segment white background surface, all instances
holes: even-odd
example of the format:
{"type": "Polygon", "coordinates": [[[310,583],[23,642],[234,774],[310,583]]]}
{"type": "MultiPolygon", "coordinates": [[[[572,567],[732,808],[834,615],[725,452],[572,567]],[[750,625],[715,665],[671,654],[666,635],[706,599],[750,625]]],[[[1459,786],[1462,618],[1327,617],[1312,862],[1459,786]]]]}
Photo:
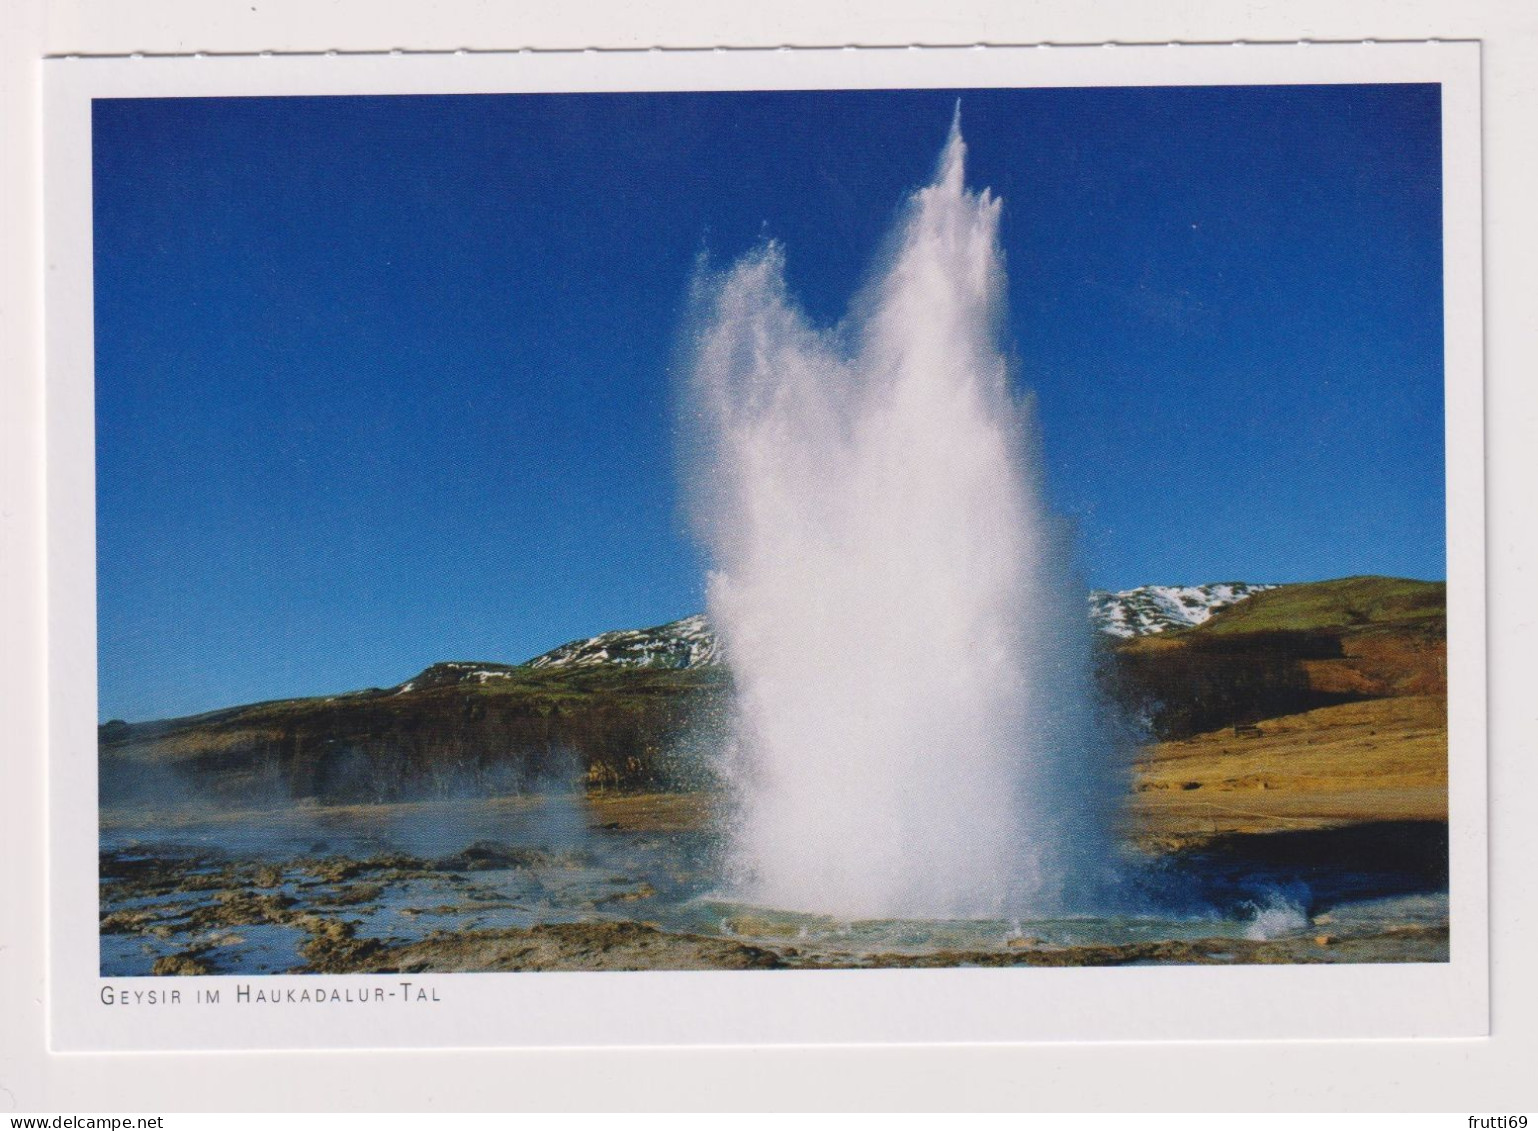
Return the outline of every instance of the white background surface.
{"type": "Polygon", "coordinates": [[[0,1110],[150,1110],[251,1108],[556,1107],[921,1106],[1148,1109],[1372,1108],[1480,1112],[1533,1109],[1535,1096],[1534,864],[1538,861],[1535,805],[1533,605],[1524,589],[1534,546],[1535,322],[1538,318],[1534,104],[1538,20],[1520,3],[1087,4],[806,3],[760,10],[695,3],[490,6],[466,0],[433,3],[91,2],[10,4],[5,10],[5,56],[0,58],[5,250],[0,262],[0,732],[4,769],[0,844],[5,886],[0,919],[0,1110]],[[1487,395],[1489,494],[1493,1038],[1450,1041],[1061,1045],[995,1047],[328,1054],[50,1055],[43,1052],[45,891],[40,321],[39,56],[71,52],[732,45],[1409,38],[1484,39],[1487,395]]]}
{"type": "MultiPolygon", "coordinates": [[[[1373,45],[1158,46],[817,51],[649,52],[56,59],[45,63],[45,223],[48,414],[49,668],[55,680],[49,727],[50,1048],[67,1051],[773,1043],[1481,1036],[1487,1032],[1487,981],[1479,312],[1478,48],[1459,44],[1373,45]],[[222,993],[219,1007],[195,1003],[190,986],[152,977],[99,979],[96,701],[76,673],[96,671],[90,109],[92,98],[559,90],[723,89],[1295,83],[1344,82],[1440,82],[1442,121],[1448,491],[1464,503],[1450,512],[1448,567],[1449,792],[1451,961],[1445,963],[1023,970],[1017,968],[865,971],[566,973],[418,976],[443,1003],[416,1008],[292,1002],[241,1008],[235,993],[250,977],[213,977],[196,983],[222,993]],[[184,1001],[136,1004],[132,992],[181,987],[184,1001]],[[105,1009],[98,992],[105,985],[128,1002],[105,1009]]],[[[396,989],[401,978],[256,978],[267,990],[396,989]]]]}

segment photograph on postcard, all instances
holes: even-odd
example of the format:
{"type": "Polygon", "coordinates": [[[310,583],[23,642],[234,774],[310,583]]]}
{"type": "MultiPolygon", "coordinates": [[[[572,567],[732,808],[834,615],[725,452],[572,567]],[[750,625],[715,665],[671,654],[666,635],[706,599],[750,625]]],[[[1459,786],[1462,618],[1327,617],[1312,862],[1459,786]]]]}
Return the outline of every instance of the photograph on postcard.
{"type": "Polygon", "coordinates": [[[101,976],[1446,962],[1449,937],[1441,115],[1436,83],[1322,85],[97,99],[92,108],[100,960],[101,976]]]}

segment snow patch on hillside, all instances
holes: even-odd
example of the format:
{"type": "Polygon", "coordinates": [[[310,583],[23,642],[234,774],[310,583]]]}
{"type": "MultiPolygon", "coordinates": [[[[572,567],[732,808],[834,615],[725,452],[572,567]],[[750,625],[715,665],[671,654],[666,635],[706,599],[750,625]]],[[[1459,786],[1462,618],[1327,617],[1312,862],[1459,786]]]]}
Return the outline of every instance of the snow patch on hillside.
{"type": "MultiPolygon", "coordinates": [[[[625,666],[681,669],[716,665],[722,662],[720,645],[704,614],[698,614],[652,628],[611,631],[565,644],[528,661],[529,668],[584,667],[612,664],[625,666]]],[[[1189,586],[1145,586],[1118,592],[1096,590],[1087,595],[1090,622],[1101,632],[1121,639],[1199,625],[1218,611],[1273,586],[1233,582],[1189,586]]],[[[505,673],[487,672],[488,677],[505,673]]]]}
{"type": "Polygon", "coordinates": [[[1191,627],[1205,622],[1218,611],[1261,591],[1276,587],[1271,585],[1227,582],[1193,586],[1145,586],[1118,592],[1095,590],[1089,594],[1090,619],[1098,630],[1122,638],[1161,633],[1173,628],[1191,627]]]}
{"type": "Polygon", "coordinates": [[[611,664],[640,667],[689,668],[715,665],[719,659],[718,640],[702,614],[696,614],[667,624],[645,629],[611,631],[583,640],[570,642],[529,661],[528,666],[535,668],[567,666],[578,667],[611,664]]]}

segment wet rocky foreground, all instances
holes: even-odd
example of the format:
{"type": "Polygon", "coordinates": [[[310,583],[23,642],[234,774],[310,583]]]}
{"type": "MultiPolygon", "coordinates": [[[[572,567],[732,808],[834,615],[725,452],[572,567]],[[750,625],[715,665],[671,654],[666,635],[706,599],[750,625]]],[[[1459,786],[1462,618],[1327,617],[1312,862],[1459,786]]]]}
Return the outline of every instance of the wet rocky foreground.
{"type": "Polygon", "coordinates": [[[1446,961],[1448,950],[1444,825],[1398,821],[1356,828],[1209,838],[1166,852],[1152,863],[1210,904],[1211,911],[1047,921],[851,922],[742,907],[717,896],[712,840],[701,824],[701,801],[674,797],[604,807],[568,798],[235,814],[121,815],[105,827],[100,859],[101,957],[103,975],[729,969],[1446,961]]]}

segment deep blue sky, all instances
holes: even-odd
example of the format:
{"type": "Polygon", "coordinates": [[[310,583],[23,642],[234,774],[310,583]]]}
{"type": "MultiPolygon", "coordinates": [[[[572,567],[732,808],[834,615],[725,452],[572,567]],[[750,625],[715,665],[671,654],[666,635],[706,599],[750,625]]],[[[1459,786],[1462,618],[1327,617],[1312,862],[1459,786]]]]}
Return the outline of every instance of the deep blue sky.
{"type": "MultiPolygon", "coordinates": [[[[148,718],[267,698],[394,684],[441,658],[518,661],[575,636],[668,620],[701,607],[701,563],[680,513],[673,465],[669,367],[697,255],[725,262],[768,236],[785,242],[791,285],[817,319],[837,321],[905,195],[931,174],[958,92],[918,92],[123,100],[94,104],[100,717],[148,718]]],[[[1011,294],[1009,333],[1023,385],[1037,391],[1053,503],[1078,522],[1084,578],[1098,588],[1217,580],[1292,581],[1365,573],[1444,576],[1439,91],[1433,86],[961,91],[971,184],[1001,193],[1011,294]]]]}

